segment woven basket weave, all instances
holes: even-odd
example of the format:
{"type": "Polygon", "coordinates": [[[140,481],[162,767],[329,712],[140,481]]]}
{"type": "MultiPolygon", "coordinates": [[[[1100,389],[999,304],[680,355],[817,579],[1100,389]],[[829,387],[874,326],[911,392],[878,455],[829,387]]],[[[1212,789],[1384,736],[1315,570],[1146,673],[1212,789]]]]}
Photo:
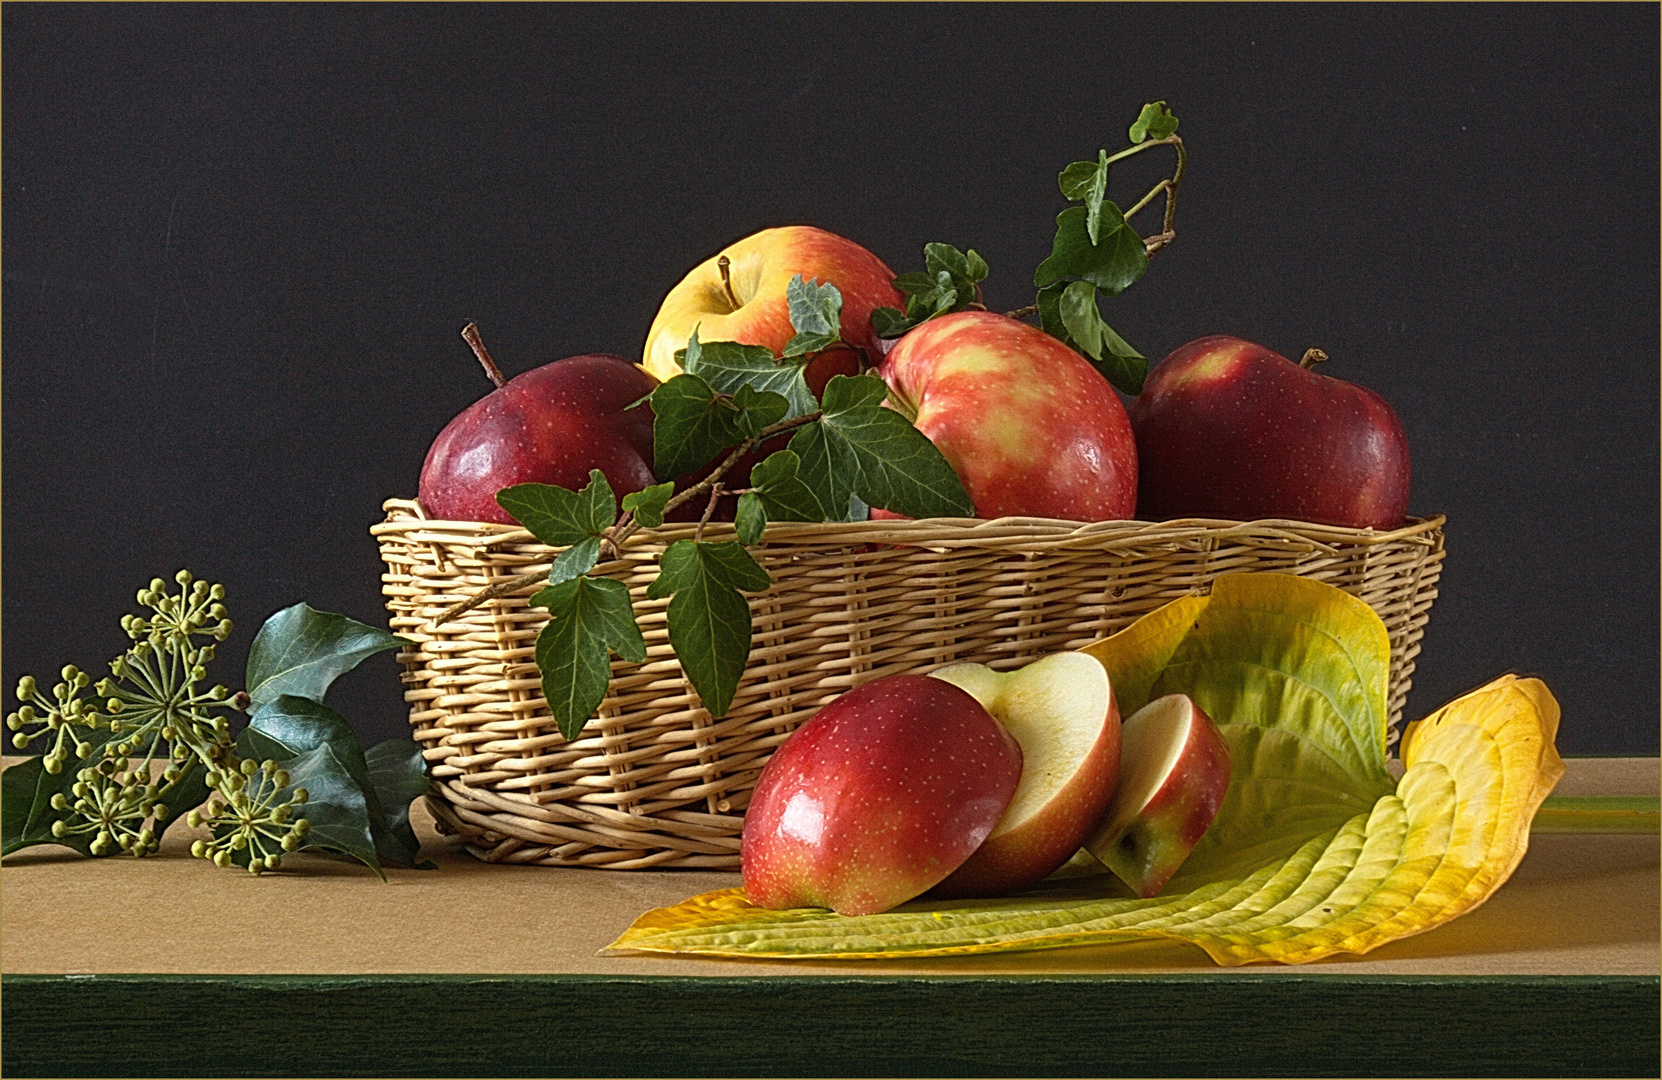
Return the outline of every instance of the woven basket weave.
{"type": "MultiPolygon", "coordinates": [[[[1205,592],[1220,574],[1283,571],[1327,581],[1364,600],[1384,618],[1391,640],[1390,711],[1393,739],[1444,559],[1441,516],[1383,533],[1282,521],[1105,522],[1086,525],[1036,519],[893,521],[814,525],[774,523],[752,552],[774,578],[770,591],[751,597],[755,646],[728,715],[712,720],[682,674],[668,643],[664,602],[644,599],[664,547],[694,532],[690,524],[643,531],[626,544],[622,558],[596,569],[629,585],[649,653],[645,665],[614,659],[612,685],[598,713],[574,742],[562,738],[547,711],[533,654],[547,611],[527,605],[533,585],[434,627],[439,612],[490,584],[548,566],[556,553],[516,526],[426,520],[416,501],[389,500],[386,521],[372,527],[386,565],[384,589],[393,631],[416,643],[400,653],[414,736],[424,749],[437,794],[428,798],[442,829],[461,835],[469,851],[487,861],[617,868],[737,868],[743,809],[767,756],[801,723],[841,692],[877,677],[973,660],[1004,670],[1098,640],[1176,597],[1205,592]]],[[[731,526],[710,525],[705,539],[731,539],[731,526]]]]}

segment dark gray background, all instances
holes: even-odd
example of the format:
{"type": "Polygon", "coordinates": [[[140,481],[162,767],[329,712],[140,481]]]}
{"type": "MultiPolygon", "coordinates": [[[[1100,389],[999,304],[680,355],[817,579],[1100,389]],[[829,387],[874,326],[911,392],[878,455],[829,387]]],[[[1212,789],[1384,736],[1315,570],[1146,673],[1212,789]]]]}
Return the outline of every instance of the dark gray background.
{"type": "MultiPolygon", "coordinates": [[[[183,566],[226,584],[239,629],[217,663],[219,679],[235,683],[253,631],[269,612],[298,600],[384,625],[371,525],[384,497],[412,495],[426,446],[449,417],[490,389],[456,332],[475,318],[509,375],[574,352],[608,351],[635,358],[659,299],[697,261],[758,227],[808,221],[860,241],[900,270],[917,269],[928,240],[976,247],[992,266],[987,299],[996,310],[1025,304],[1063,202],[1054,175],[1067,162],[1118,146],[1143,100],[1168,98],[1192,152],[1173,244],[1135,288],[1104,306],[1109,322],[1152,358],[1208,332],[1246,336],[1294,357],[1318,344],[1335,358],[1323,371],[1377,388],[1399,411],[1413,447],[1414,512],[1448,514],[1448,563],[1407,712],[1413,717],[1507,669],[1543,675],[1563,702],[1565,752],[1655,753],[1658,746],[1658,9],[1654,6],[1101,6],[163,7],[6,4],[3,14],[4,688],[72,661],[95,671],[126,642],[116,623],[141,584],[183,566]]],[[[331,699],[370,740],[406,731],[394,664],[382,656],[345,680],[331,699]]],[[[1115,174],[1122,205],[1157,175],[1153,162],[1115,174]]]]}

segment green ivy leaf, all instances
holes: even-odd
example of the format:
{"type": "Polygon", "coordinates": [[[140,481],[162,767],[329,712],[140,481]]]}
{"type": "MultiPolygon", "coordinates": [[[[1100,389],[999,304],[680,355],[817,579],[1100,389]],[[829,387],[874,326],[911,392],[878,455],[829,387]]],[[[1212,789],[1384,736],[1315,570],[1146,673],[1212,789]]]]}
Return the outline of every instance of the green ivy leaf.
{"type": "Polygon", "coordinates": [[[1095,186],[1101,170],[1101,162],[1085,161],[1077,161],[1069,164],[1058,176],[1059,188],[1065,197],[1074,201],[1082,201],[1086,199],[1090,190],[1095,186]]]}
{"type": "Polygon", "coordinates": [[[816,335],[829,336],[834,341],[840,334],[840,317],[843,301],[840,291],[830,282],[820,284],[806,280],[799,274],[793,276],[787,285],[786,293],[789,316],[794,330],[800,335],[816,335]]]}
{"type": "Polygon", "coordinates": [[[874,335],[881,339],[892,339],[902,335],[918,324],[898,309],[890,307],[880,307],[873,310],[871,318],[874,335]]]}
{"type": "MultiPolygon", "coordinates": [[[[51,796],[62,792],[68,799],[78,768],[73,760],[56,776],[46,771],[41,756],[32,756],[0,773],[0,856],[40,844],[56,844],[70,847],[85,856],[91,856],[90,845],[95,836],[88,834],[72,834],[61,839],[53,836],[51,829],[54,822],[74,816],[74,810],[56,811],[50,805],[51,796]]],[[[108,732],[98,732],[102,736],[107,740],[108,732]]]]}
{"type": "Polygon", "coordinates": [[[1165,108],[1164,100],[1146,104],[1128,132],[1132,144],[1139,144],[1149,138],[1162,139],[1171,136],[1178,127],[1178,119],[1165,108]]]}
{"type": "Polygon", "coordinates": [[[419,854],[419,842],[410,823],[410,806],[413,801],[428,794],[431,788],[421,748],[410,739],[389,739],[375,745],[365,752],[371,787],[383,812],[389,834],[413,854],[419,854]]]}
{"type": "Polygon", "coordinates": [[[320,701],[335,680],[372,655],[409,644],[407,640],[341,615],[318,611],[303,602],[277,612],[265,621],[250,647],[246,672],[246,689],[255,706],[288,694],[320,701]]]}
{"type": "MultiPolygon", "coordinates": [[[[715,392],[734,396],[742,385],[784,396],[789,403],[788,418],[813,412],[818,405],[804,380],[805,358],[795,358],[781,364],[767,348],[728,342],[699,343],[696,330],[681,358],[684,371],[701,379],[715,392]]],[[[659,471],[660,478],[677,475],[659,471]]],[[[654,410],[658,408],[656,394],[664,388],[654,393],[654,410]]]]}
{"type": "Polygon", "coordinates": [[[748,385],[741,385],[735,393],[732,402],[738,413],[735,419],[737,425],[749,438],[757,438],[765,428],[784,419],[789,409],[789,403],[785,397],[776,393],[758,390],[748,385]]]}
{"type": "Polygon", "coordinates": [[[718,399],[715,391],[702,375],[689,372],[676,376],[659,386],[652,395],[654,414],[654,469],[661,480],[671,480],[708,463],[723,450],[740,444],[747,437],[736,421],[735,409],[725,400],[718,399]]]}
{"type": "Polygon", "coordinates": [[[774,453],[751,469],[750,482],[767,520],[814,522],[826,521],[829,516],[808,485],[798,477],[802,459],[788,448],[774,453]]]}
{"type": "Polygon", "coordinates": [[[735,518],[735,533],[739,542],[745,545],[756,544],[763,536],[768,517],[757,494],[753,492],[747,492],[738,499],[735,518]]]}
{"type": "Polygon", "coordinates": [[[531,604],[548,607],[551,619],[539,635],[534,651],[544,695],[561,733],[569,740],[575,740],[604,698],[610,679],[609,652],[615,651],[628,662],[640,663],[646,660],[646,644],[635,619],[627,587],[612,579],[581,576],[544,588],[532,597],[531,604]]]}
{"type": "Polygon", "coordinates": [[[586,574],[597,564],[601,543],[600,538],[591,536],[582,540],[557,556],[551,567],[548,578],[550,586],[586,574]]]}
{"type": "Polygon", "coordinates": [[[1058,308],[1059,317],[1076,347],[1092,360],[1101,360],[1104,346],[1103,331],[1105,327],[1097,303],[1095,286],[1085,281],[1075,281],[1065,287],[1060,297],[1058,308]]]}
{"type": "Polygon", "coordinates": [[[977,299],[976,284],[987,277],[989,271],[986,262],[972,248],[966,252],[944,243],[929,243],[924,248],[927,271],[901,274],[892,280],[895,289],[907,294],[906,309],[880,308],[873,312],[872,321],[874,332],[882,339],[897,337],[924,321],[942,314],[962,310],[977,299]]]}
{"type": "Polygon", "coordinates": [[[649,486],[641,491],[626,495],[622,501],[622,509],[633,514],[636,520],[646,527],[655,528],[662,525],[667,504],[674,493],[674,481],[649,486]]]}
{"type": "Polygon", "coordinates": [[[1140,393],[1147,375],[1148,361],[1102,320],[1095,296],[1095,288],[1087,282],[1077,281],[1065,284],[1057,283],[1038,291],[1037,304],[1043,329],[1086,356],[1115,387],[1133,396],[1140,393]],[[1097,350],[1095,355],[1079,341],[1082,332],[1097,350]]]}
{"type": "Polygon", "coordinates": [[[848,494],[853,494],[869,505],[916,518],[970,515],[974,509],[959,479],[938,449],[900,414],[882,406],[888,387],[874,376],[834,376],[825,390],[823,420],[801,429],[788,446],[800,458],[799,474],[823,507],[846,507],[848,494]]]}
{"type": "Polygon", "coordinates": [[[738,590],[763,591],[772,583],[767,573],[737,542],[707,543],[681,539],[664,552],[660,564],[660,573],[646,592],[652,600],[672,596],[666,615],[670,640],[683,669],[712,717],[719,717],[727,713],[750,653],[753,630],[749,606],[738,590]]]}
{"type": "Polygon", "coordinates": [[[1116,205],[1105,201],[1102,205],[1102,229],[1099,241],[1094,244],[1087,230],[1087,210],[1083,207],[1070,207],[1058,216],[1052,254],[1040,264],[1035,275],[1035,285],[1041,288],[1065,277],[1079,277],[1090,282],[1109,295],[1115,295],[1140,278],[1147,268],[1148,256],[1142,237],[1125,221],[1116,205]]]}
{"type": "Polygon", "coordinates": [[[502,489],[496,496],[497,503],[545,545],[562,548],[577,543],[586,537],[597,535],[613,524],[617,513],[615,495],[601,470],[590,470],[590,483],[576,493],[558,486],[534,483],[521,484],[502,489]]]}

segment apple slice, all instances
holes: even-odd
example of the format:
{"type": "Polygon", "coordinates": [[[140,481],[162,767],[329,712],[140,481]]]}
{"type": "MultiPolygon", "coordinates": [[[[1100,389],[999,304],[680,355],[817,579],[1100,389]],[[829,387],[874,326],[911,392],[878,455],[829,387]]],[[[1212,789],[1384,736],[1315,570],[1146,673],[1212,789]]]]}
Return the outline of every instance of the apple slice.
{"type": "Polygon", "coordinates": [[[1230,756],[1220,731],[1202,709],[1187,695],[1176,694],[1156,699],[1124,721],[1122,755],[1117,792],[1102,823],[1084,844],[1087,850],[1144,899],[1155,895],[1165,886],[1216,817],[1230,782],[1230,756]]]}
{"type": "Polygon", "coordinates": [[[964,688],[1014,736],[1022,751],[1023,769],[1012,800],[982,845],[931,893],[940,897],[996,896],[1037,883],[1072,857],[1105,813],[1114,792],[1120,765],[1120,721],[1111,685],[1103,665],[1083,653],[1052,654],[1013,672],[998,672],[980,664],[961,664],[938,670],[931,677],[964,688]]]}

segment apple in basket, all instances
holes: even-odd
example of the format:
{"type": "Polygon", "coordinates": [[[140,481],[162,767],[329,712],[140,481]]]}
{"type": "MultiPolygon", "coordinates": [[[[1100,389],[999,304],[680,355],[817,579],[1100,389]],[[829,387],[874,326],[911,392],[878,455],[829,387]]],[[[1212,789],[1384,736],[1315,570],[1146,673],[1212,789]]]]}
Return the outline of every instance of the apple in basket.
{"type": "Polygon", "coordinates": [[[657,380],[630,361],[610,355],[583,355],[555,361],[506,381],[471,324],[463,332],[497,388],[454,417],[432,442],[421,472],[418,497],[427,515],[439,519],[513,524],[514,520],[494,499],[500,489],[523,483],[545,483],[575,490],[586,486],[592,469],[601,469],[619,499],[655,483],[653,472],[653,416],[650,406],[629,407],[657,387],[657,380]]]}
{"type": "Polygon", "coordinates": [[[979,664],[957,664],[932,673],[932,677],[964,688],[1012,733],[1023,751],[1023,769],[1014,797],[982,845],[931,893],[940,897],[996,896],[1032,885],[1052,873],[1076,853],[1109,807],[1120,773],[1121,731],[1117,705],[1107,672],[1100,663],[1082,652],[1054,653],[1013,672],[998,672],[979,664]]]}
{"type": "Polygon", "coordinates": [[[1098,828],[1085,843],[1086,849],[1143,898],[1152,897],[1167,883],[1215,819],[1230,783],[1231,766],[1228,748],[1216,725],[1188,695],[1175,694],[1155,699],[1123,722],[1121,771],[1115,796],[1098,828]]]}
{"type": "Polygon", "coordinates": [[[1137,494],[1138,454],[1128,417],[1114,389],[1084,357],[1039,328],[993,312],[965,311],[931,319],[903,335],[876,369],[890,388],[889,405],[908,417],[941,451],[961,479],[979,517],[1028,516],[1087,521],[1132,518],[1137,494]]]}
{"type": "MultiPolygon", "coordinates": [[[[871,252],[851,241],[812,226],[788,226],[763,230],[738,241],[696,267],[667,294],[647,334],[642,363],[646,370],[665,382],[682,370],[674,354],[684,348],[696,328],[702,342],[725,341],[764,346],[781,355],[794,334],[785,293],[792,276],[836,286],[842,296],[841,327],[842,339],[864,350],[871,363],[881,355],[871,323],[871,312],[878,307],[904,305],[904,297],[892,286],[893,272],[871,252]]],[[[804,374],[810,390],[818,397],[833,376],[859,374],[859,356],[850,349],[832,349],[815,358],[804,374]]]]}
{"type": "Polygon", "coordinates": [[[1392,529],[1401,526],[1408,509],[1410,469],[1405,432],[1391,407],[1375,391],[1310,370],[1326,355],[1311,349],[1298,365],[1260,345],[1232,337],[1211,335],[1179,347],[1155,368],[1129,410],[1142,466],[1138,515],[1151,521],[1193,516],[1244,520],[1282,518],[1358,528],[1392,529]]]}
{"type": "Polygon", "coordinates": [[[963,864],[994,828],[1018,787],[1023,755],[1017,741],[969,693],[945,681],[915,674],[886,675],[840,695],[790,736],[764,766],[745,816],[741,841],[741,872],[750,901],[767,908],[826,907],[846,916],[881,912],[925,892],[963,864]]]}

